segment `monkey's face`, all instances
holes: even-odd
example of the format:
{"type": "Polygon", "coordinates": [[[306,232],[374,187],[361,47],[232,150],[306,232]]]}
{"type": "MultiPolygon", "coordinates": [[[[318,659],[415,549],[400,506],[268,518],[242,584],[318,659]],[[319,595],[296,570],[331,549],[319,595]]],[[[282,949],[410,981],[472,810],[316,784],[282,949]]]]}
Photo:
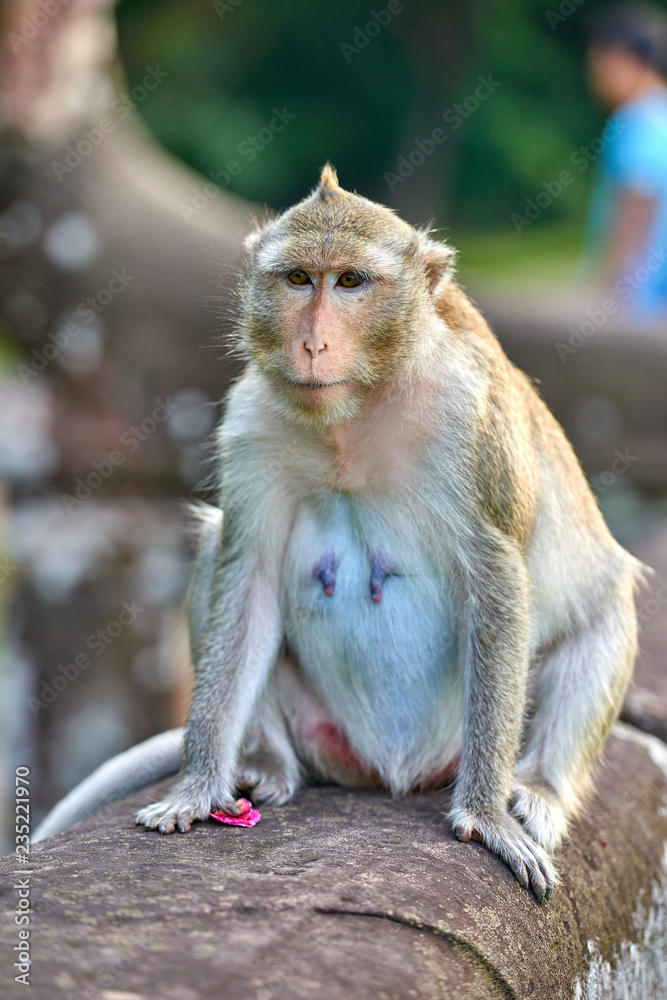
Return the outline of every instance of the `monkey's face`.
{"type": "Polygon", "coordinates": [[[257,233],[248,242],[251,255],[242,289],[242,337],[248,352],[278,390],[280,397],[292,413],[327,424],[343,421],[356,414],[371,395],[396,378],[408,364],[431,295],[421,234],[383,207],[340,189],[325,169],[320,185],[312,196],[257,233]]]}
{"type": "Polygon", "coordinates": [[[397,315],[406,315],[406,296],[395,293],[390,275],[369,266],[358,251],[345,259],[316,261],[308,254],[300,255],[299,266],[286,261],[279,272],[271,271],[262,275],[256,286],[266,307],[253,318],[251,352],[278,388],[283,399],[299,413],[330,422],[352,415],[372,391],[388,379],[400,356],[401,340],[405,340],[403,325],[394,321],[397,315]],[[390,301],[395,306],[391,313],[387,307],[390,301]]]}

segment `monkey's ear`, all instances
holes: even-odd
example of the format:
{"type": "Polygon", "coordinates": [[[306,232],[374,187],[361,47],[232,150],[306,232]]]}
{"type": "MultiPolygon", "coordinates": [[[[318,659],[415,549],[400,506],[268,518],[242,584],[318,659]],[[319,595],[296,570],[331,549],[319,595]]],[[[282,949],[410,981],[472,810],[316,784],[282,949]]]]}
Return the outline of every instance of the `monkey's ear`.
{"type": "Polygon", "coordinates": [[[342,190],[339,185],[337,174],[335,169],[331,163],[327,161],[322,169],[316,192],[323,200],[328,201],[340,194],[342,190]]]}
{"type": "Polygon", "coordinates": [[[419,254],[425,270],[426,276],[431,292],[435,291],[442,281],[450,279],[453,274],[456,257],[456,251],[447,244],[432,240],[427,234],[422,232],[419,236],[419,254]]]}

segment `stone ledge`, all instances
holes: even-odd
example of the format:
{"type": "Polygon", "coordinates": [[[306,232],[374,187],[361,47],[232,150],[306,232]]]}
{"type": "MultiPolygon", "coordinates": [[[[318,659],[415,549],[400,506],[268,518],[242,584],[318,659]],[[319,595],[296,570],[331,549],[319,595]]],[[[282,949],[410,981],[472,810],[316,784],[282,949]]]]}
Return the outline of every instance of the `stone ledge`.
{"type": "MultiPolygon", "coordinates": [[[[564,881],[549,903],[539,906],[500,862],[479,845],[457,843],[441,816],[448,794],[416,795],[394,800],[386,795],[329,788],[310,788],[284,808],[265,808],[261,823],[251,830],[199,823],[188,836],[160,837],[133,827],[132,809],[160,791],[156,788],[118,804],[33,849],[31,856],[31,948],[33,959],[30,996],[37,1000],[76,996],[106,1000],[184,1000],[220,996],[228,1000],[298,1000],[438,998],[579,998],[583,1000],[641,1000],[667,991],[667,878],[663,864],[667,834],[667,749],[658,741],[624,725],[612,736],[594,797],[560,858],[564,881]]],[[[3,938],[14,944],[13,857],[2,859],[3,938]]],[[[24,995],[9,977],[10,960],[0,970],[10,995],[24,995]]]]}

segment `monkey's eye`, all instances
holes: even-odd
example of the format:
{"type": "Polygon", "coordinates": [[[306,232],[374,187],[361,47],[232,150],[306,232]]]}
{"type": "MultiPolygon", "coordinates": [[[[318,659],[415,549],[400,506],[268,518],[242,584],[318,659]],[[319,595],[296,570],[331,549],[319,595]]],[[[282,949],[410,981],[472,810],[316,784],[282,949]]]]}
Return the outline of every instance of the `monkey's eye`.
{"type": "Polygon", "coordinates": [[[338,284],[345,288],[354,288],[360,286],[362,283],[360,276],[351,271],[349,272],[345,272],[341,274],[338,280],[338,284]]]}
{"type": "Polygon", "coordinates": [[[291,284],[299,286],[305,285],[311,283],[309,276],[304,270],[295,270],[288,275],[287,279],[291,284]]]}

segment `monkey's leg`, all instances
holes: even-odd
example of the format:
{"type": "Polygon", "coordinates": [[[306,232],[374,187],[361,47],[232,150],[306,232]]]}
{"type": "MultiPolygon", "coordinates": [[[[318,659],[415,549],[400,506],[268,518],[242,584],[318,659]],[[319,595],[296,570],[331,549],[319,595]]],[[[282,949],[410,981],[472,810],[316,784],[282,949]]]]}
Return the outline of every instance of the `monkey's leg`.
{"type": "Polygon", "coordinates": [[[258,707],[252,735],[240,760],[236,778],[237,788],[247,791],[253,803],[284,804],[292,798],[301,784],[302,769],[289,735],[285,718],[281,710],[276,685],[276,671],[274,671],[266,691],[258,707]]]}
{"type": "Polygon", "coordinates": [[[558,847],[566,831],[568,816],[574,813],[588,785],[591,766],[600,754],[611,727],[618,716],[631,675],[636,652],[636,618],[631,584],[629,580],[619,597],[591,624],[574,635],[562,638],[544,662],[539,679],[537,707],[530,726],[525,753],[516,766],[511,810],[535,840],[550,852],[558,847]]]}
{"type": "Polygon", "coordinates": [[[212,807],[236,815],[239,811],[235,804],[235,782],[239,752],[258,697],[276,660],[281,640],[281,629],[276,572],[258,558],[250,554],[222,564],[217,571],[214,603],[209,616],[201,655],[195,666],[195,686],[191,712],[184,734],[184,764],[181,776],[167,798],[138,812],[136,822],[165,834],[188,831],[193,821],[206,819],[212,807]]]}
{"type": "Polygon", "coordinates": [[[519,743],[527,685],[529,604],[527,571],[519,552],[509,540],[494,536],[479,555],[472,579],[468,583],[464,716],[462,755],[449,819],[460,841],[477,839],[506,863],[524,888],[531,888],[539,901],[550,896],[557,875],[548,857],[508,811],[508,802],[519,743]]]}

